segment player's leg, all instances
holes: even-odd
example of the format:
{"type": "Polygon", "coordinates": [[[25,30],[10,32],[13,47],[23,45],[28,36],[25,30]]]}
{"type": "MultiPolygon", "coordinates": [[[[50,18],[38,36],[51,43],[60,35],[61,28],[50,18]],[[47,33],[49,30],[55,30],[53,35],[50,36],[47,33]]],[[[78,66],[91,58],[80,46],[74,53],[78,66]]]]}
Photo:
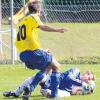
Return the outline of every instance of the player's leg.
{"type": "Polygon", "coordinates": [[[34,79],[30,85],[31,88],[30,89],[31,93],[33,91],[38,84],[46,75],[44,72],[41,71],[39,72],[35,75],[34,79]]]}
{"type": "Polygon", "coordinates": [[[57,60],[53,58],[52,61],[53,62],[49,65],[48,69],[52,68],[52,72],[50,76],[45,83],[46,84],[42,84],[41,82],[42,88],[43,89],[51,89],[51,92],[50,97],[52,97],[52,98],[57,96],[58,92],[59,85],[60,79],[60,72],[59,74],[60,64],[56,61],[57,60]]]}
{"type": "Polygon", "coordinates": [[[30,85],[34,79],[34,76],[33,76],[31,77],[30,77],[23,82],[18,88],[14,91],[17,96],[20,96],[26,86],[30,85]]]}
{"type": "Polygon", "coordinates": [[[60,74],[59,70],[60,68],[60,64],[55,60],[57,59],[53,58],[52,61],[51,65],[49,67],[53,68],[52,69],[51,80],[51,93],[50,97],[53,98],[57,96],[59,87],[60,79],[60,74]]]}
{"type": "Polygon", "coordinates": [[[32,80],[31,84],[28,86],[24,88],[23,99],[23,100],[27,100],[29,97],[32,91],[34,91],[35,88],[41,80],[45,77],[47,73],[41,71],[39,72],[35,75],[34,80],[32,80]]]}
{"type": "Polygon", "coordinates": [[[51,87],[51,74],[47,79],[47,80],[43,82],[44,81],[40,82],[39,86],[40,84],[41,88],[42,89],[50,89],[51,87]]]}
{"type": "Polygon", "coordinates": [[[35,75],[33,80],[31,81],[30,86],[30,91],[32,92],[38,84],[39,82],[44,81],[45,81],[48,75],[51,71],[51,68],[46,68],[45,71],[41,71],[39,72],[35,75]]]}
{"type": "MultiPolygon", "coordinates": [[[[25,87],[30,86],[28,85],[32,84],[33,80],[34,80],[36,81],[34,82],[38,81],[34,79],[36,79],[37,79],[38,75],[38,74],[35,76],[34,76],[30,77],[23,82],[14,92],[17,96],[21,96],[20,95],[23,91],[25,87]],[[33,77],[37,77],[35,78],[33,77]]],[[[45,80],[46,82],[46,80],[48,76],[49,75],[45,75],[47,74],[49,70],[47,69],[44,75],[44,77],[41,82],[43,83],[45,80]]],[[[32,88],[32,87],[31,86],[31,88],[32,88]]]]}
{"type": "MultiPolygon", "coordinates": [[[[54,59],[53,59],[51,54],[46,52],[42,50],[37,50],[33,51],[28,51],[21,54],[20,57],[23,62],[27,63],[27,67],[33,69],[37,69],[42,70],[38,73],[37,73],[32,83],[32,84],[29,85],[31,86],[30,91],[32,92],[41,80],[44,78],[45,74],[44,71],[45,73],[46,69],[51,69],[51,67],[53,71],[52,74],[51,78],[52,76],[51,81],[52,79],[51,85],[52,83],[54,88],[55,86],[55,88],[56,89],[52,88],[53,93],[52,91],[52,97],[55,97],[55,94],[57,94],[55,90],[57,90],[56,88],[58,88],[58,85],[57,85],[59,82],[58,83],[59,79],[59,74],[60,76],[58,69],[59,71],[59,68],[60,64],[54,59]],[[53,83],[53,79],[55,83],[54,85],[53,83]],[[26,58],[28,59],[25,59],[26,58]]],[[[26,88],[25,90],[27,90],[26,88]]]]}
{"type": "Polygon", "coordinates": [[[33,76],[31,77],[30,77],[27,79],[22,83],[20,85],[15,91],[5,91],[3,94],[3,96],[8,97],[12,96],[15,97],[19,97],[23,91],[25,89],[23,88],[31,84],[34,78],[34,76],[33,76]]]}
{"type": "Polygon", "coordinates": [[[29,97],[32,91],[34,91],[35,87],[37,86],[40,81],[45,81],[46,79],[44,78],[48,76],[47,75],[50,71],[51,73],[51,68],[46,68],[45,71],[41,71],[37,73],[34,77],[34,78],[30,84],[30,85],[24,88],[23,99],[23,100],[27,100],[29,97]]]}

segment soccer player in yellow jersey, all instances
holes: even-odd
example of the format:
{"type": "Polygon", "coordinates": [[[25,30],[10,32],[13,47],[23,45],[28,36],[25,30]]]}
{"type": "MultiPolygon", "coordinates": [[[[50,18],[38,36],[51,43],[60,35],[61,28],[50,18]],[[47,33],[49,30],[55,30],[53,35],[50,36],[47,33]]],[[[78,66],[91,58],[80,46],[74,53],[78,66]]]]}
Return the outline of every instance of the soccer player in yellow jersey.
{"type": "Polygon", "coordinates": [[[63,28],[54,28],[43,24],[40,19],[38,15],[38,14],[40,11],[40,3],[42,3],[38,0],[34,0],[28,4],[29,13],[21,20],[20,20],[18,32],[15,43],[16,47],[20,53],[20,58],[22,62],[24,62],[28,69],[29,68],[33,70],[36,69],[41,70],[35,76],[35,77],[32,83],[27,87],[25,87],[23,95],[23,100],[26,99],[28,100],[29,96],[31,93],[42,79],[43,79],[46,74],[52,69],[51,82],[51,95],[48,97],[52,98],[56,97],[58,92],[59,84],[59,79],[60,75],[59,71],[60,65],[54,58],[51,54],[51,53],[45,51],[40,48],[40,45],[37,30],[38,29],[45,31],[52,32],[58,32],[63,33],[67,31],[67,29],[63,28]]]}

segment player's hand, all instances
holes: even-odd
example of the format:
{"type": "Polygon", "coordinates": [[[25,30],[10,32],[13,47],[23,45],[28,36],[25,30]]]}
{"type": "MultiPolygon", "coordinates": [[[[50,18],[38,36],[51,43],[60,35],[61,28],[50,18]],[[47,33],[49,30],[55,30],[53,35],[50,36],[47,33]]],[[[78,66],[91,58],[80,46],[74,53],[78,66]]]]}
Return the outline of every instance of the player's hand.
{"type": "Polygon", "coordinates": [[[58,32],[63,33],[68,31],[68,28],[62,28],[58,30],[60,31],[58,32]]]}

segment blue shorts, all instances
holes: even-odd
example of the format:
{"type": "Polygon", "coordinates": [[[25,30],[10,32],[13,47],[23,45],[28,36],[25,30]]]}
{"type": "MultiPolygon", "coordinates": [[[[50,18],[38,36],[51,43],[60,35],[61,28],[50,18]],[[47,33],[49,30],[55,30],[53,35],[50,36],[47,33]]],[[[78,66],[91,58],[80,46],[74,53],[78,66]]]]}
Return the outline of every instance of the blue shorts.
{"type": "Polygon", "coordinates": [[[46,52],[42,50],[38,50],[40,49],[36,50],[33,51],[29,50],[28,50],[21,53],[20,54],[20,60],[25,63],[25,64],[27,67],[28,68],[33,69],[31,70],[38,69],[42,71],[46,71],[44,70],[51,64],[52,60],[52,55],[51,54],[46,52]]]}

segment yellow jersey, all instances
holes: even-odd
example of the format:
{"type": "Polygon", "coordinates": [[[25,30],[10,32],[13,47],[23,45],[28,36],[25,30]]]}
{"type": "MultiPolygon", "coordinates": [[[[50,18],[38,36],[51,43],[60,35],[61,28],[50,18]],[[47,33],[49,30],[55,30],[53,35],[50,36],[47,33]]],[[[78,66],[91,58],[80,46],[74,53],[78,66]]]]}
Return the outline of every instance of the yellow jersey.
{"type": "Polygon", "coordinates": [[[40,43],[37,30],[39,26],[39,25],[43,25],[43,24],[40,19],[38,15],[36,14],[31,14],[27,16],[21,21],[20,20],[18,32],[16,38],[15,45],[18,50],[18,51],[22,52],[28,50],[35,50],[40,48],[40,43]]]}

